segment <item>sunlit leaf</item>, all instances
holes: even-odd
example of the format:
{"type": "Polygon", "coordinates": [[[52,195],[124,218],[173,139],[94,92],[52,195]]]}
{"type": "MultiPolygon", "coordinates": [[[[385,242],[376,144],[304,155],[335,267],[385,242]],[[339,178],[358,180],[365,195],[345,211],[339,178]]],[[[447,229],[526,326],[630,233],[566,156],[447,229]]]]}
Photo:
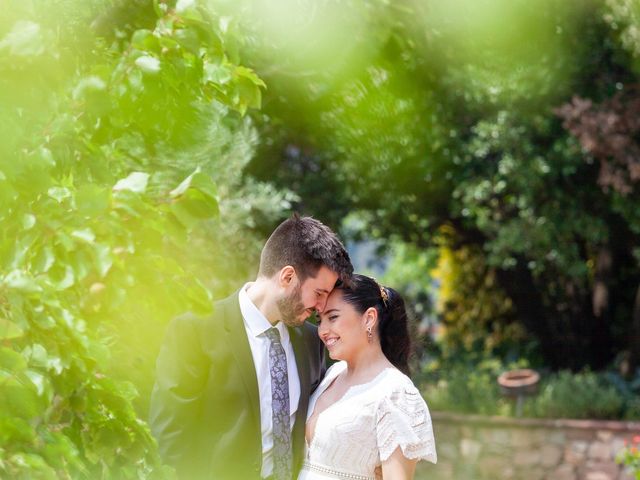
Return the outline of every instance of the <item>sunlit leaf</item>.
{"type": "Polygon", "coordinates": [[[146,173],[142,172],[133,172],[127,177],[118,181],[113,188],[114,191],[118,191],[127,190],[139,193],[145,192],[150,175],[146,173]]]}
{"type": "Polygon", "coordinates": [[[25,374],[33,384],[36,388],[36,391],[38,395],[42,396],[44,392],[45,388],[46,382],[45,376],[41,373],[34,370],[26,370],[25,374]]]}
{"type": "Polygon", "coordinates": [[[222,85],[227,83],[231,81],[232,77],[232,73],[228,66],[224,64],[220,64],[206,63],[204,69],[205,74],[204,79],[205,82],[211,82],[222,85]]]}
{"type": "Polygon", "coordinates": [[[108,273],[111,268],[113,264],[113,258],[110,247],[106,245],[97,244],[94,249],[95,253],[96,262],[100,276],[103,277],[108,273]]]}
{"type": "Polygon", "coordinates": [[[70,265],[65,265],[61,267],[56,267],[52,268],[49,272],[49,277],[51,281],[52,286],[57,290],[64,290],[74,285],[75,281],[75,275],[73,269],[70,265]]]}
{"type": "Polygon", "coordinates": [[[42,291],[42,287],[40,287],[32,277],[23,271],[19,270],[13,270],[4,277],[2,281],[7,287],[23,291],[29,293],[34,293],[42,291]]]}
{"type": "Polygon", "coordinates": [[[36,223],[36,219],[35,215],[31,214],[25,214],[23,217],[23,227],[26,231],[27,230],[31,229],[35,224],[36,223]]]}
{"type": "Polygon", "coordinates": [[[40,25],[31,21],[19,21],[14,26],[10,32],[0,41],[0,51],[8,47],[11,54],[17,56],[36,56],[44,53],[44,43],[42,38],[40,25]]]}
{"type": "Polygon", "coordinates": [[[28,360],[31,366],[45,367],[47,362],[47,352],[45,348],[40,344],[34,344],[29,346],[24,349],[23,354],[28,360]]]}
{"type": "Polygon", "coordinates": [[[196,3],[195,0],[178,0],[176,4],[176,12],[178,13],[182,13],[186,10],[193,7],[196,3]]]}
{"type": "Polygon", "coordinates": [[[0,317],[0,340],[7,339],[5,340],[21,337],[24,333],[20,327],[14,323],[4,318],[0,317]]]}
{"type": "Polygon", "coordinates": [[[91,229],[85,228],[86,229],[74,230],[71,234],[72,237],[82,241],[90,244],[95,241],[95,235],[91,229]]]}
{"type": "Polygon", "coordinates": [[[80,99],[84,97],[88,92],[103,91],[106,87],[106,83],[99,77],[93,75],[81,79],[73,91],[72,95],[75,100],[80,99]]]}
{"type": "Polygon", "coordinates": [[[150,74],[155,74],[159,72],[161,67],[160,66],[160,62],[157,58],[145,55],[139,57],[135,60],[135,64],[145,73],[150,74]]]}
{"type": "Polygon", "coordinates": [[[60,203],[65,199],[70,197],[71,193],[69,189],[65,187],[51,187],[48,191],[48,195],[52,198],[60,203]]]}

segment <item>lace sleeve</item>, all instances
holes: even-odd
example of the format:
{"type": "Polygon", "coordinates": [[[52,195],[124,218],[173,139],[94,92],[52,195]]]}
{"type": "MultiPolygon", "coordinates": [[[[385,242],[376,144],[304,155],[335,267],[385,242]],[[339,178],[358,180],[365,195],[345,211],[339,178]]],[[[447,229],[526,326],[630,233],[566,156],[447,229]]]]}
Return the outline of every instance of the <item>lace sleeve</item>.
{"type": "Polygon", "coordinates": [[[433,463],[437,461],[431,418],[426,404],[415,386],[411,385],[393,392],[382,400],[378,407],[376,428],[377,442],[381,462],[385,462],[399,446],[404,456],[409,459],[427,460],[433,463]]]}

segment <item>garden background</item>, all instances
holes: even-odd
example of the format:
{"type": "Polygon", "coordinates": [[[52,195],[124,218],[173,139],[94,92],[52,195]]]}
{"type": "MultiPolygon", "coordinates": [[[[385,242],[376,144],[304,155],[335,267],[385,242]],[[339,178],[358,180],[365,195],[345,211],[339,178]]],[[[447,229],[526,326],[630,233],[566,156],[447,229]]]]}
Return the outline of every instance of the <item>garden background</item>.
{"type": "Polygon", "coordinates": [[[171,478],[171,469],[162,465],[145,420],[155,358],[168,320],[185,309],[206,314],[212,300],[228,294],[255,274],[260,248],[272,228],[294,211],[315,216],[336,229],[348,244],[357,268],[400,290],[413,308],[415,348],[413,375],[433,411],[513,416],[513,403],[501,396],[495,378],[506,369],[531,366],[543,374],[539,394],[524,403],[526,417],[640,420],[640,4],[634,0],[371,0],[234,0],[3,0],[0,29],[0,478],[171,478]]]}

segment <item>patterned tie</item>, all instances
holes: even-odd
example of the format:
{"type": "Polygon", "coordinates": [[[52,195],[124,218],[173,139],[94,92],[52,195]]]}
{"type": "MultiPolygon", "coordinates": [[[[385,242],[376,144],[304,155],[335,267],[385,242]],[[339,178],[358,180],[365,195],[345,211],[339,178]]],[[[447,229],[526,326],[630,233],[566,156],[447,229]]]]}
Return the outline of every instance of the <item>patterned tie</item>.
{"type": "Polygon", "coordinates": [[[273,475],[276,480],[291,480],[291,465],[292,455],[291,451],[290,408],[287,363],[285,352],[281,343],[279,330],[274,327],[266,331],[266,336],[270,339],[269,359],[272,393],[272,407],[273,439],[274,443],[273,454],[274,467],[273,475]]]}

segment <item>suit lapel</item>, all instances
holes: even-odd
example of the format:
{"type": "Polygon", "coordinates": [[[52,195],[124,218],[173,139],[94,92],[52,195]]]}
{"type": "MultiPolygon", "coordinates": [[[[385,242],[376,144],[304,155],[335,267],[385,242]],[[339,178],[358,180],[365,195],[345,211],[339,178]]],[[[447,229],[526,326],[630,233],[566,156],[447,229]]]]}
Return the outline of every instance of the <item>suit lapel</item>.
{"type": "Polygon", "coordinates": [[[307,407],[310,393],[309,362],[309,356],[304,343],[302,328],[289,328],[289,332],[293,347],[297,365],[300,384],[300,398],[296,418],[296,422],[302,421],[302,423],[306,422],[307,407]]]}
{"type": "Polygon", "coordinates": [[[260,433],[260,413],[259,392],[256,371],[239,304],[237,291],[225,305],[224,324],[225,331],[227,335],[230,347],[241,375],[242,380],[244,384],[251,402],[252,411],[256,430],[260,433]]]}
{"type": "Polygon", "coordinates": [[[304,451],[304,444],[305,426],[310,394],[310,378],[309,355],[306,349],[303,328],[289,328],[289,332],[293,347],[297,365],[300,384],[300,398],[296,414],[296,418],[292,434],[293,446],[294,471],[300,470],[304,451]]]}

